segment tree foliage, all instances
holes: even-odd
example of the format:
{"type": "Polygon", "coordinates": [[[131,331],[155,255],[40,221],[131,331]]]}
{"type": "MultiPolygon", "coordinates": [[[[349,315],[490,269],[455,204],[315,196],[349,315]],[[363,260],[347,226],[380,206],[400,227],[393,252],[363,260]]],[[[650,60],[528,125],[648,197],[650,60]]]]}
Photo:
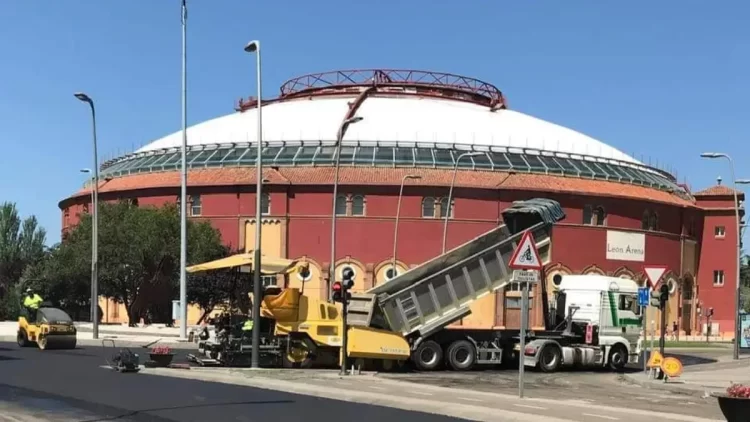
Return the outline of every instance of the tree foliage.
{"type": "Polygon", "coordinates": [[[18,283],[27,267],[40,261],[45,255],[46,231],[39,226],[36,217],[32,216],[22,220],[14,203],[5,202],[0,205],[0,319],[16,318],[18,309],[20,293],[18,283]]]}
{"type": "MultiPolygon", "coordinates": [[[[180,232],[179,211],[173,204],[162,207],[138,207],[127,201],[121,201],[116,203],[101,203],[99,207],[98,266],[99,293],[125,305],[130,323],[134,324],[141,318],[171,322],[171,302],[178,294],[180,255],[180,232]]],[[[52,251],[48,260],[41,262],[29,277],[39,279],[45,292],[62,302],[65,290],[77,292],[68,299],[68,306],[75,306],[89,295],[91,260],[92,218],[86,213],[60,246],[52,251]]],[[[212,259],[224,253],[219,232],[208,223],[188,221],[188,264],[212,259]]]]}
{"type": "Polygon", "coordinates": [[[22,220],[14,203],[5,202],[0,205],[0,297],[19,281],[27,266],[35,263],[44,257],[45,251],[46,231],[39,226],[36,217],[32,216],[22,220]]]}
{"type": "MultiPolygon", "coordinates": [[[[240,272],[235,269],[200,272],[188,275],[188,285],[187,298],[188,302],[201,308],[202,312],[199,323],[203,321],[214,309],[221,305],[229,304],[246,312],[249,304],[248,294],[252,285],[250,281],[250,274],[240,272]]],[[[223,256],[228,256],[233,254],[228,248],[223,256]]],[[[220,256],[213,259],[224,257],[220,256]]]]}

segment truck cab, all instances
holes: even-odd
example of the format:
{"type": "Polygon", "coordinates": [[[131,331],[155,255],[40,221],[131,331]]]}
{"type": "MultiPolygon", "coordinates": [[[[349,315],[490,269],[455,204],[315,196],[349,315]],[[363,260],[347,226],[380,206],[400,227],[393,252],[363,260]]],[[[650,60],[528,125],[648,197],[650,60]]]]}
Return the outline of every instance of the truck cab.
{"type": "MultiPolygon", "coordinates": [[[[571,275],[564,276],[560,284],[560,290],[565,296],[566,312],[577,308],[572,315],[572,321],[591,324],[599,327],[599,344],[609,346],[622,344],[630,350],[635,348],[639,340],[643,322],[640,307],[638,303],[638,285],[632,280],[621,278],[596,275],[571,275]]],[[[636,358],[639,354],[633,353],[636,358]]]]}
{"type": "Polygon", "coordinates": [[[555,371],[560,365],[569,366],[608,366],[615,370],[621,370],[627,363],[638,363],[639,355],[641,329],[643,321],[638,303],[638,286],[633,280],[597,275],[568,275],[562,277],[555,302],[556,313],[559,319],[565,319],[570,327],[591,327],[591,335],[584,335],[583,342],[573,336],[564,336],[560,339],[540,339],[531,341],[524,352],[526,366],[536,366],[545,371],[555,371]]]}

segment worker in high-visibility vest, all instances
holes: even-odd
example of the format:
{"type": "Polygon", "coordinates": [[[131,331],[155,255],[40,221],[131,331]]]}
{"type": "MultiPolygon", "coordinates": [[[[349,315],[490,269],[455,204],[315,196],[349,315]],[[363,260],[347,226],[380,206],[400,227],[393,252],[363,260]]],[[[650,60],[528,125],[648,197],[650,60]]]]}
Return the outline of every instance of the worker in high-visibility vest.
{"type": "Polygon", "coordinates": [[[26,290],[26,296],[24,299],[23,305],[29,312],[29,314],[32,319],[32,321],[36,321],[37,311],[41,305],[43,301],[40,295],[35,292],[31,287],[26,290]]]}

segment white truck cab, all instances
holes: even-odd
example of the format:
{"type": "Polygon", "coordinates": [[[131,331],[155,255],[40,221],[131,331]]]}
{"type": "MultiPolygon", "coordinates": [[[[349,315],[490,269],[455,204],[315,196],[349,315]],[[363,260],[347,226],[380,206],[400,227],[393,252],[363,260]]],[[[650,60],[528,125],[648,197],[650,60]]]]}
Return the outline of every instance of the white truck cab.
{"type": "Polygon", "coordinates": [[[573,322],[578,327],[590,326],[593,332],[595,326],[598,334],[585,342],[574,341],[573,336],[556,339],[542,339],[532,340],[524,350],[525,365],[539,368],[547,372],[552,372],[560,366],[608,366],[615,370],[620,370],[628,363],[638,363],[642,320],[638,303],[638,285],[633,280],[597,275],[567,275],[562,277],[557,295],[557,315],[573,322]]]}

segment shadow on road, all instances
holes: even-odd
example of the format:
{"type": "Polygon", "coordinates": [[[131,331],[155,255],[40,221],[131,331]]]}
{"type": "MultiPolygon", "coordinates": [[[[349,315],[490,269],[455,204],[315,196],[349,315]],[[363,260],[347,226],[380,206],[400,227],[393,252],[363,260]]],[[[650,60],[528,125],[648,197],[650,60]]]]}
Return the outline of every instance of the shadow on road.
{"type": "Polygon", "coordinates": [[[134,417],[139,415],[154,412],[179,410],[183,410],[195,408],[221,407],[226,406],[249,405],[282,404],[290,404],[295,402],[292,400],[258,400],[256,401],[224,402],[193,405],[153,408],[137,410],[121,414],[116,416],[85,420],[80,422],[100,422],[122,420],[120,419],[134,417]]]}
{"type": "Polygon", "coordinates": [[[125,409],[83,400],[26,388],[0,383],[0,401],[18,402],[20,397],[24,400],[40,399],[57,403],[52,407],[58,407],[60,411],[66,411],[65,407],[86,411],[93,417],[79,421],[86,422],[125,421],[134,422],[173,422],[174,419],[151,414],[155,412],[163,412],[216,407],[251,405],[286,404],[293,404],[295,400],[254,400],[240,401],[218,402],[147,408],[143,409],[125,409]]]}

